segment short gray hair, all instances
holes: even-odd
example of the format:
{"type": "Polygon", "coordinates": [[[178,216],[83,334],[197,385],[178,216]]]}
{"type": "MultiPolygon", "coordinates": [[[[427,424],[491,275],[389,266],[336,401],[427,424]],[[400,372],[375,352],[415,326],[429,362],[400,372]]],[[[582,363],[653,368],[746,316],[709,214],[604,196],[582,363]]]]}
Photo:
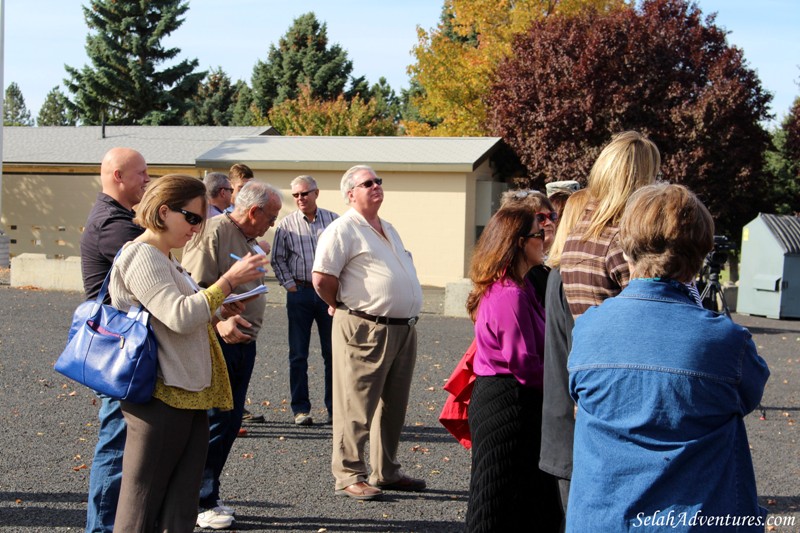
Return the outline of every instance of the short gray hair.
{"type": "Polygon", "coordinates": [[[250,180],[242,188],[236,197],[235,210],[235,214],[243,215],[253,207],[257,207],[261,208],[267,205],[274,196],[282,204],[282,194],[274,187],[266,183],[250,180]]]}
{"type": "Polygon", "coordinates": [[[310,186],[314,189],[318,189],[317,183],[313,177],[309,175],[300,175],[293,179],[290,184],[290,187],[293,188],[297,185],[304,183],[310,186]]]}
{"type": "Polygon", "coordinates": [[[374,175],[377,176],[372,167],[365,165],[356,165],[347,170],[343,176],[340,185],[340,190],[346,204],[350,204],[347,193],[355,187],[354,176],[361,171],[368,171],[374,175]]]}
{"type": "Polygon", "coordinates": [[[219,191],[224,188],[229,184],[229,179],[226,174],[219,172],[211,172],[206,175],[203,180],[206,188],[208,198],[215,198],[219,195],[219,191]]]}

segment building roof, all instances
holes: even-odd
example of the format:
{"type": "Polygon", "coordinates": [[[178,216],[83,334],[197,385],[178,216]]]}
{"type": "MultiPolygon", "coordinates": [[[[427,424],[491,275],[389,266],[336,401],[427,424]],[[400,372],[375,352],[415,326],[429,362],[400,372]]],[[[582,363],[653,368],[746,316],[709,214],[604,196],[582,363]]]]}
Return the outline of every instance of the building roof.
{"type": "Polygon", "coordinates": [[[173,165],[194,167],[196,158],[228,138],[278,134],[272,126],[244,127],[198,126],[110,126],[106,125],[104,138],[101,126],[64,127],[3,127],[3,163],[10,164],[52,165],[90,165],[97,166],[110,148],[121,146],[132,148],[142,153],[149,165],[173,165]]]}
{"type": "Polygon", "coordinates": [[[197,167],[226,168],[237,162],[244,163],[255,169],[345,170],[356,164],[368,164],[380,171],[400,171],[471,172],[498,147],[501,139],[497,137],[460,137],[446,138],[424,137],[381,137],[261,136],[230,138],[199,156],[197,160],[197,167]]]}
{"type": "Polygon", "coordinates": [[[800,254],[800,217],[788,215],[783,215],[763,214],[758,215],[764,222],[770,231],[787,254],[800,254]]]}

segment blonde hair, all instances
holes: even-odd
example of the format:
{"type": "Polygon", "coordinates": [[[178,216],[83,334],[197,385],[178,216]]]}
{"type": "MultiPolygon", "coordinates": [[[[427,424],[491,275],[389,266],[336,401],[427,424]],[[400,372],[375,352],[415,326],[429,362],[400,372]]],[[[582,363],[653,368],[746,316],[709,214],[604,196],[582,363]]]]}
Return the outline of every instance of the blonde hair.
{"type": "Polygon", "coordinates": [[[549,252],[547,264],[552,268],[559,268],[561,257],[565,243],[569,234],[582,217],[586,206],[590,197],[586,189],[582,189],[570,195],[566,202],[549,252]]]}
{"type": "Polygon", "coordinates": [[[714,246],[714,222],[707,208],[689,189],[681,185],[659,183],[641,188],[631,196],[620,223],[620,246],[633,266],[635,277],[664,277],[687,283],[698,273],[705,257],[714,246]]]}
{"type": "Polygon", "coordinates": [[[659,150],[654,143],[641,133],[634,131],[627,131],[615,135],[607,146],[602,151],[591,169],[586,189],[596,206],[582,239],[586,240],[599,237],[605,227],[618,224],[626,203],[632,193],[641,187],[653,183],[658,175],[661,162],[659,150]]]}
{"type": "Polygon", "coordinates": [[[151,182],[137,208],[136,215],[134,222],[140,226],[157,233],[165,231],[166,227],[159,213],[161,206],[165,205],[171,210],[176,211],[183,208],[191,201],[198,197],[202,198],[202,212],[197,214],[204,218],[200,228],[204,227],[207,205],[205,184],[200,180],[192,176],[179,174],[168,174],[151,182]]]}

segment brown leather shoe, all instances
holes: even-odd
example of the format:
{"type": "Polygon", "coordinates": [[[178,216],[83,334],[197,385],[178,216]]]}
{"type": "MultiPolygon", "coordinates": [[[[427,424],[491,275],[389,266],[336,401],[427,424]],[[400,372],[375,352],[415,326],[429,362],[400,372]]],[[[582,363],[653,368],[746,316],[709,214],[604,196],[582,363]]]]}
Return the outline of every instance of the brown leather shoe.
{"type": "Polygon", "coordinates": [[[404,475],[400,478],[393,482],[385,484],[379,484],[378,487],[383,490],[407,491],[412,492],[419,492],[425,490],[426,486],[425,480],[411,477],[404,475]]]}
{"type": "Polygon", "coordinates": [[[371,500],[382,497],[382,493],[381,489],[372,486],[365,482],[358,482],[341,489],[335,490],[335,495],[340,496],[346,496],[358,500],[371,500]]]}

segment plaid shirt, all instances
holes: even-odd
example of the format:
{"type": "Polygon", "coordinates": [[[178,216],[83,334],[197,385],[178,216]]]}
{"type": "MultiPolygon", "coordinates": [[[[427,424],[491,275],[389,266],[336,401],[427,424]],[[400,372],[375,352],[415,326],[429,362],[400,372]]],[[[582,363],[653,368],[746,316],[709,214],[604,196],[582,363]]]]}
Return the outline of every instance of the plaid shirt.
{"type": "Polygon", "coordinates": [[[566,240],[562,254],[560,270],[563,281],[564,289],[571,313],[575,319],[590,307],[598,305],[604,300],[617,295],[628,284],[630,275],[628,266],[619,243],[619,228],[615,226],[606,226],[598,238],[593,238],[583,241],[581,239],[588,228],[591,211],[587,210],[583,218],[573,229],[566,240]]]}
{"type": "Polygon", "coordinates": [[[295,286],[295,280],[311,282],[312,269],[318,237],[329,224],[339,216],[335,213],[318,207],[314,221],[312,223],[299,209],[286,217],[278,224],[273,245],[271,263],[277,278],[281,285],[288,289],[295,286]]]}

